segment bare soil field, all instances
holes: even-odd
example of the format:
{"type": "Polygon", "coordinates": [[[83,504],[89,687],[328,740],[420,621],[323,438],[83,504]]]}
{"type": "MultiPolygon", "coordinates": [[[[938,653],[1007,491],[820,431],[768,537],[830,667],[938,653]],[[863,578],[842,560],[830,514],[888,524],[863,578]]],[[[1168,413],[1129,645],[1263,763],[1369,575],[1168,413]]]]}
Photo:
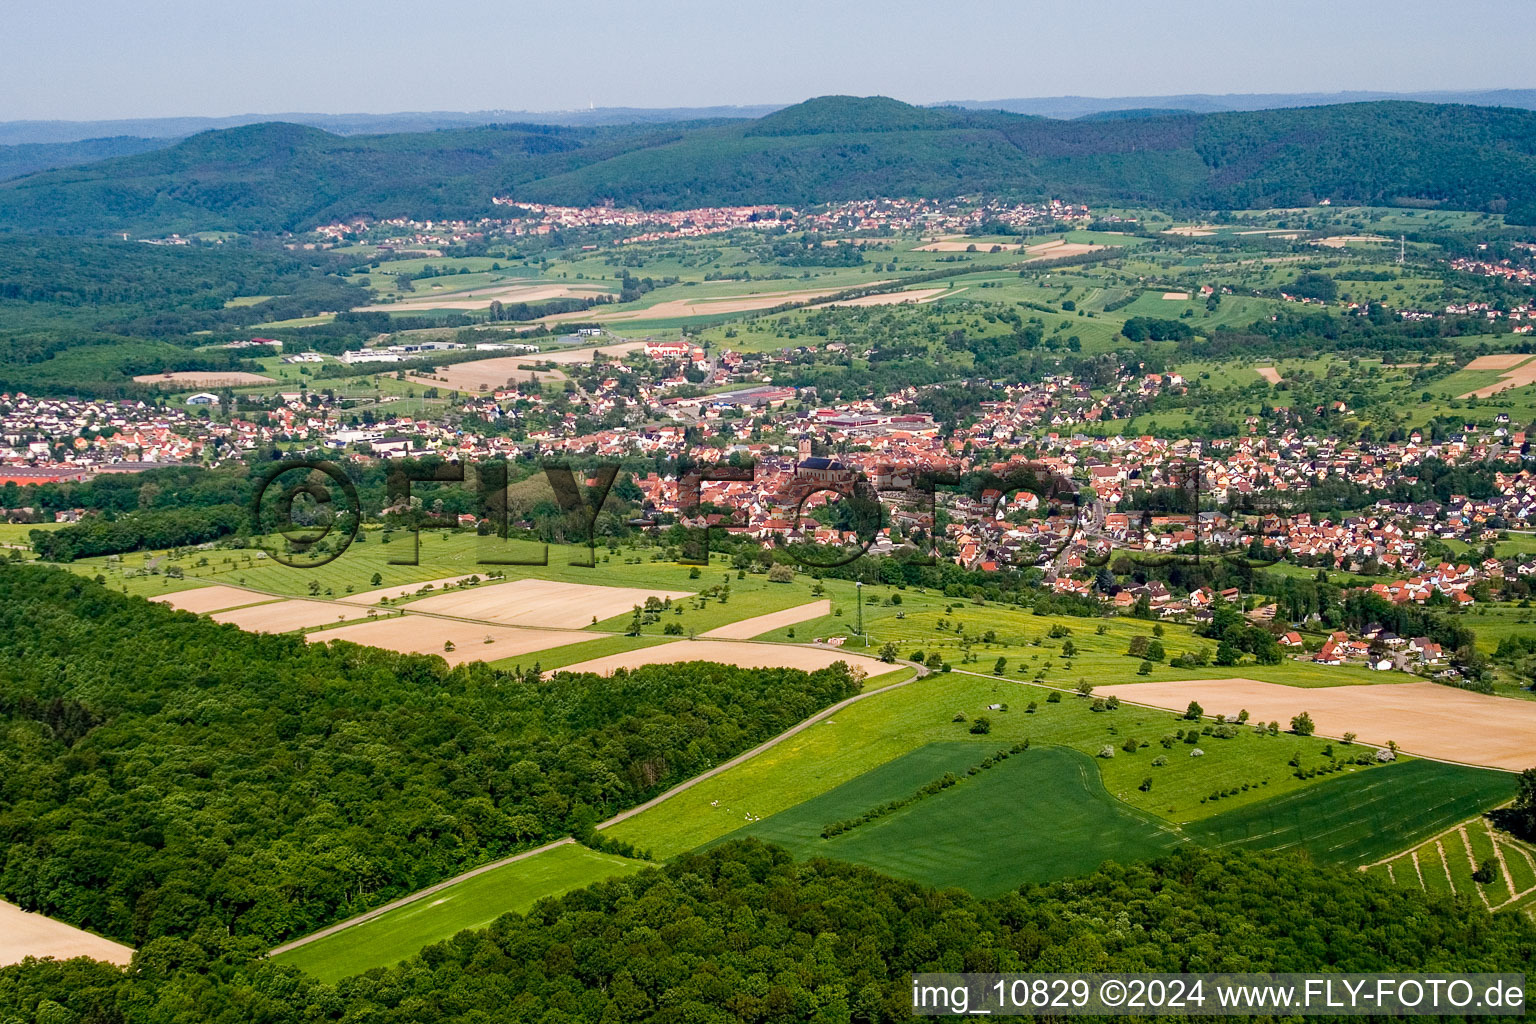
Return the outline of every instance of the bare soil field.
{"type": "MultiPolygon", "coordinates": [[[[940,288],[919,289],[863,296],[851,299],[820,304],[810,308],[879,306],[910,303],[919,304],[929,302],[949,290],[940,286],[940,288]]],[[[963,287],[955,291],[964,291],[963,287]]]]}
{"type": "Polygon", "coordinates": [[[1503,370],[1515,368],[1533,357],[1527,353],[1500,353],[1478,356],[1468,363],[1465,368],[1469,370],[1503,370]]]}
{"type": "Polygon", "coordinates": [[[565,379],[565,375],[557,371],[538,371],[524,368],[537,361],[539,357],[531,355],[517,355],[448,365],[436,368],[431,376],[420,374],[408,374],[406,379],[421,385],[467,392],[491,391],[521,382],[565,379]]]}
{"type": "Polygon", "coordinates": [[[306,634],[305,639],[311,642],[338,640],[405,653],[439,655],[451,665],[472,661],[491,661],[585,641],[603,635],[571,630],[533,630],[421,616],[405,615],[381,618],[306,634]],[[444,645],[452,643],[454,649],[446,650],[444,645]]]}
{"type": "Polygon", "coordinates": [[[474,577],[478,574],[463,575],[423,582],[376,589],[339,598],[341,602],[349,604],[372,605],[385,600],[391,600],[408,595],[414,595],[426,588],[431,588],[428,593],[435,594],[474,577]]]}
{"type": "Polygon", "coordinates": [[[367,613],[366,609],[328,601],[292,599],[278,602],[216,612],[211,617],[217,622],[233,624],[244,630],[252,632],[281,633],[365,617],[367,613]]]}
{"type": "Polygon", "coordinates": [[[1316,240],[1316,244],[1332,248],[1344,248],[1350,241],[1367,242],[1384,242],[1390,240],[1384,236],[1367,234],[1363,235],[1348,235],[1330,236],[1316,240]]]}
{"type": "Polygon", "coordinates": [[[830,614],[831,603],[828,598],[780,611],[738,621],[701,634],[702,638],[713,639],[746,640],[771,631],[830,614]]]}
{"type": "Polygon", "coordinates": [[[599,347],[494,357],[437,367],[432,376],[409,374],[408,379],[420,384],[469,392],[493,390],[514,382],[534,380],[565,380],[565,375],[557,370],[519,369],[540,364],[573,365],[592,361],[596,352],[613,359],[622,359],[625,355],[644,348],[645,342],[637,341],[599,347]]]}
{"type": "Polygon", "coordinates": [[[1189,293],[1181,291],[1164,292],[1161,296],[1163,300],[1189,300],[1189,293]]]}
{"type": "Polygon", "coordinates": [[[1256,367],[1255,372],[1260,375],[1263,379],[1272,385],[1276,385],[1282,382],[1282,378],[1277,368],[1265,366],[1267,367],[1256,367]]]}
{"type": "Polygon", "coordinates": [[[1025,252],[1029,253],[1029,260],[1044,259],[1054,259],[1083,254],[1100,250],[1107,247],[1103,245],[1084,243],[1066,243],[1059,240],[1028,247],[1025,252]]]}
{"type": "Polygon", "coordinates": [[[146,384],[155,384],[178,389],[186,386],[199,387],[239,386],[272,383],[276,380],[266,375],[237,371],[182,371],[134,376],[135,382],[146,384]]]}
{"type": "Polygon", "coordinates": [[[154,602],[163,603],[179,610],[200,614],[230,609],[262,602],[276,600],[269,595],[226,585],[212,585],[204,587],[150,598],[154,602]]]}
{"type": "Polygon", "coordinates": [[[1190,237],[1201,237],[1211,235],[1215,233],[1214,227],[1209,225],[1192,225],[1167,229],[1164,233],[1190,237]]]}
{"type": "Polygon", "coordinates": [[[493,300],[511,303],[540,301],[566,297],[585,298],[607,293],[607,289],[594,285],[532,284],[525,283],[494,286],[456,291],[446,291],[436,297],[429,294],[392,303],[375,304],[358,307],[353,311],[407,312],[436,309],[479,310],[488,308],[493,300]]]}
{"type": "MultiPolygon", "coordinates": [[[[1496,383],[1457,396],[1464,399],[1473,397],[1486,398],[1503,391],[1536,383],[1536,359],[1519,365],[1510,364],[1512,368],[1506,369],[1496,383]]],[[[1484,356],[1474,359],[1468,368],[1488,369],[1505,369],[1497,366],[1476,367],[1475,364],[1487,360],[1500,359],[1504,356],[1484,356]]],[[[1510,354],[1521,360],[1533,360],[1529,354],[1510,354]]]]}
{"type": "Polygon", "coordinates": [[[411,603],[409,607],[415,610],[503,624],[573,630],[582,630],[591,623],[627,613],[650,596],[676,599],[691,596],[690,592],[681,592],[567,583],[535,579],[524,579],[429,597],[411,603]]]}
{"type": "Polygon", "coordinates": [[[592,362],[595,353],[614,359],[621,359],[628,354],[645,349],[646,341],[631,341],[591,348],[559,350],[539,353],[535,358],[542,362],[550,362],[560,365],[567,365],[592,362]]]}
{"type": "Polygon", "coordinates": [[[1022,247],[1017,243],[998,243],[980,240],[967,236],[948,236],[916,247],[911,251],[930,252],[959,252],[970,251],[973,246],[976,252],[990,252],[994,246],[1003,251],[1015,251],[1022,247]]]}
{"type": "Polygon", "coordinates": [[[1277,721],[1286,728],[1292,717],[1304,711],[1313,718],[1318,735],[1336,738],[1355,731],[1362,742],[1380,746],[1394,740],[1405,752],[1434,758],[1515,771],[1531,767],[1536,757],[1536,703],[1483,695],[1431,682],[1304,688],[1235,678],[1231,679],[1119,684],[1103,687],[1094,694],[1113,695],[1129,701],[1182,712],[1193,699],[1209,714],[1234,714],[1245,708],[1254,720],[1277,721]]]}
{"type": "Polygon", "coordinates": [[[83,956],[121,966],[128,966],[134,951],[129,947],[42,915],[25,911],[11,903],[0,901],[0,967],[16,964],[28,957],[66,959],[83,956]]]}
{"type": "MultiPolygon", "coordinates": [[[[738,295],[664,300],[646,308],[608,312],[587,311],[544,318],[544,322],[578,319],[585,321],[613,322],[666,319],[746,312],[772,308],[786,303],[807,301],[833,294],[844,288],[792,291],[775,291],[738,295]]],[[[867,282],[869,286],[888,283],[884,281],[867,282]]]]}
{"type": "Polygon", "coordinates": [[[566,667],[560,671],[587,672],[607,675],[620,668],[632,669],[643,665],[672,664],[690,661],[706,661],[733,665],[745,668],[791,668],[812,671],[843,661],[853,668],[862,668],[871,676],[890,670],[889,666],[871,657],[831,649],[738,641],[683,640],[591,660],[566,667]]]}

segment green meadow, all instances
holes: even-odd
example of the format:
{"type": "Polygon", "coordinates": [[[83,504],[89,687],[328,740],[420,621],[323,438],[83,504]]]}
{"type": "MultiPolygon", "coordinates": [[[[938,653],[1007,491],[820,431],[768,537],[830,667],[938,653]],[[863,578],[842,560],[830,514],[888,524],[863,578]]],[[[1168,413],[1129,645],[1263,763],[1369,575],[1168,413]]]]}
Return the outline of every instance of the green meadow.
{"type": "Polygon", "coordinates": [[[1514,910],[1536,919],[1536,846],[1494,828],[1484,816],[1477,816],[1413,848],[1368,867],[1367,872],[1394,885],[1441,895],[1454,895],[1478,900],[1494,911],[1514,910]],[[1485,864],[1493,867],[1491,877],[1474,878],[1474,872],[1485,864]]]}
{"type": "Polygon", "coordinates": [[[1335,777],[1308,788],[1185,826],[1186,834],[1210,847],[1279,850],[1299,849],[1319,862],[1353,865],[1371,862],[1410,846],[1459,821],[1512,798],[1516,782],[1509,773],[1423,760],[1414,760],[1371,769],[1364,778],[1335,777]]]}
{"type": "MultiPolygon", "coordinates": [[[[1069,694],[1052,704],[1044,687],[968,673],[937,673],[854,704],[726,772],[705,780],[652,808],[613,826],[607,833],[666,859],[728,835],[757,819],[766,819],[932,743],[974,743],[977,761],[994,750],[1029,738],[1034,747],[1060,745],[1094,757],[1109,749],[1113,756],[1096,760],[1107,792],[1135,809],[1177,824],[1316,784],[1296,777],[1292,759],[1311,769],[1325,765],[1324,741],[1290,735],[1261,736],[1244,727],[1228,740],[1201,735],[1193,745],[1175,737],[1197,726],[1169,712],[1123,706],[1117,711],[1093,712],[1089,701],[1069,694]],[[982,736],[968,732],[978,717],[989,718],[990,732],[982,736]],[[1216,792],[1231,793],[1217,802],[1209,798],[1216,792]],[[1129,739],[1137,742],[1133,753],[1123,749],[1129,739]]],[[[1376,768],[1355,768],[1349,774],[1369,773],[1376,768]]]]}
{"type": "Polygon", "coordinates": [[[612,877],[633,873],[647,866],[646,862],[601,853],[576,844],[566,844],[461,882],[364,923],[278,955],[273,959],[302,969],[328,983],[403,960],[430,944],[444,940],[464,930],[484,927],[505,913],[526,911],[538,901],[612,877]]]}
{"type": "Polygon", "coordinates": [[[1106,859],[1123,862],[1158,856],[1183,841],[1172,827],[1109,796],[1091,757],[1065,747],[1041,747],[1018,753],[972,776],[966,771],[994,750],[986,743],[931,743],[815,798],[730,834],[727,839],[754,837],[786,847],[799,858],[821,856],[864,864],[887,873],[939,887],[959,886],[979,895],[996,895],[1025,883],[1090,872],[1106,859]],[[905,797],[948,772],[961,778],[957,785],[830,839],[820,838],[823,825],[858,815],[878,804],[905,797]]]}

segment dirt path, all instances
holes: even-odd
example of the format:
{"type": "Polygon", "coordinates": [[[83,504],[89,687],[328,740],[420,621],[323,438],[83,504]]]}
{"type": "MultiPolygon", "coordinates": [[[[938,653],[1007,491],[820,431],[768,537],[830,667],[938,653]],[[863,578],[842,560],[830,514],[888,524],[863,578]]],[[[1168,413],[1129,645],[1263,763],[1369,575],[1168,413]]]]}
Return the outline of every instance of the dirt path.
{"type": "Polygon", "coordinates": [[[272,957],[364,923],[391,911],[441,891],[461,882],[507,865],[539,855],[555,848],[576,842],[572,837],[566,837],[550,843],[473,869],[424,889],[277,947],[269,951],[268,955],[272,957]]]}
{"type": "MultiPolygon", "coordinates": [[[[1479,868],[1478,862],[1465,827],[1457,828],[1457,834],[1461,840],[1468,861],[1474,872],[1479,868]]],[[[1492,904],[1489,899],[1485,888],[1474,880],[1474,888],[1487,908],[1492,909],[1492,904]]],[[[1449,868],[1447,864],[1447,872],[1449,875],[1449,868]]]]}
{"type": "Polygon", "coordinates": [[[1435,842],[1435,846],[1442,863],[1442,868],[1445,875],[1450,890],[1453,895],[1458,893],[1451,871],[1446,851],[1442,842],[1438,838],[1435,842]]]}

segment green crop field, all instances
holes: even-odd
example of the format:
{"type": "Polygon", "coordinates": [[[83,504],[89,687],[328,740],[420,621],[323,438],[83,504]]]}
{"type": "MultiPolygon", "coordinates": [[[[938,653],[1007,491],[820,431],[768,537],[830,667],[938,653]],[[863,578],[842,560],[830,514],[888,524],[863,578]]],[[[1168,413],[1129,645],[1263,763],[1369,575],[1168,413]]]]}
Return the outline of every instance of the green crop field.
{"type": "Polygon", "coordinates": [[[1092,758],[1065,747],[1037,747],[1016,754],[971,777],[965,771],[995,749],[985,743],[931,743],[813,799],[727,835],[725,840],[752,836],[784,846],[800,857],[822,856],[864,864],[884,872],[935,886],[959,886],[979,895],[994,895],[1031,881],[1043,881],[1090,871],[1108,859],[1122,862],[1158,856],[1183,841],[1172,827],[1117,801],[1106,792],[1092,758]],[[859,815],[874,805],[908,796],[949,771],[962,779],[957,785],[830,839],[819,837],[823,825],[859,815]]]}
{"type": "Polygon", "coordinates": [[[1371,865],[1366,871],[1395,885],[1446,895],[1472,896],[1490,910],[1522,912],[1536,919],[1536,846],[1493,828],[1484,816],[1470,819],[1410,849],[1371,865]],[[1472,874],[1484,863],[1493,866],[1492,877],[1479,882],[1472,874]]]}
{"type": "MultiPolygon", "coordinates": [[[[1194,745],[1177,738],[1179,732],[1194,725],[1169,712],[1125,706],[1116,711],[1093,712],[1089,702],[1070,694],[1051,704],[1048,690],[1013,680],[955,672],[936,674],[857,703],[748,760],[612,827],[608,833],[665,859],[717,840],[756,818],[767,819],[931,743],[974,742],[979,757],[1027,738],[1035,745],[1062,745],[1091,756],[1110,748],[1114,756],[1097,760],[1106,791],[1136,809],[1178,823],[1318,784],[1316,780],[1296,779],[1292,759],[1309,768],[1325,766],[1324,741],[1285,734],[1260,736],[1245,727],[1229,740],[1200,736],[1194,745]],[[990,718],[991,733],[977,737],[967,731],[978,716],[990,718]],[[1219,803],[1207,800],[1213,792],[1231,792],[1219,803]],[[1138,742],[1134,753],[1122,749],[1131,738],[1138,742]],[[1006,710],[988,711],[991,704],[1006,704],[1006,710]],[[1148,777],[1154,781],[1148,791],[1139,788],[1148,777]],[[1205,756],[1190,756],[1197,745],[1205,756]]],[[[1369,774],[1378,768],[1359,768],[1355,772],[1369,774]]]]}
{"type": "Polygon", "coordinates": [[[1260,849],[1303,849],[1316,861],[1359,865],[1381,859],[1474,814],[1512,798],[1515,782],[1509,773],[1420,760],[1371,769],[1364,778],[1347,775],[1258,804],[1231,811],[1185,826],[1186,833],[1206,846],[1260,849]]]}
{"type": "Polygon", "coordinates": [[[505,913],[525,911],[540,899],[551,897],[613,877],[636,872],[647,866],[645,862],[597,852],[576,844],[567,844],[474,877],[361,924],[279,955],[276,960],[302,969],[328,983],[405,959],[424,947],[468,929],[484,927],[505,913]]]}

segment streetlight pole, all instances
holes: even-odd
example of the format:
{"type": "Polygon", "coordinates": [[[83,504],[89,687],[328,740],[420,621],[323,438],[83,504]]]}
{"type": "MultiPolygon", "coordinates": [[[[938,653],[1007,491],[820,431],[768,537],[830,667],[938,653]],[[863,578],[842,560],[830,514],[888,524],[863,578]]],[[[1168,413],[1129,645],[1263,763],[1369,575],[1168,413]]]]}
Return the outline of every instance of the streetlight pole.
{"type": "Polygon", "coordinates": [[[867,635],[865,635],[862,620],[862,610],[863,606],[862,593],[862,579],[856,582],[856,599],[858,607],[858,631],[864,641],[864,645],[867,649],[867,635]]]}

